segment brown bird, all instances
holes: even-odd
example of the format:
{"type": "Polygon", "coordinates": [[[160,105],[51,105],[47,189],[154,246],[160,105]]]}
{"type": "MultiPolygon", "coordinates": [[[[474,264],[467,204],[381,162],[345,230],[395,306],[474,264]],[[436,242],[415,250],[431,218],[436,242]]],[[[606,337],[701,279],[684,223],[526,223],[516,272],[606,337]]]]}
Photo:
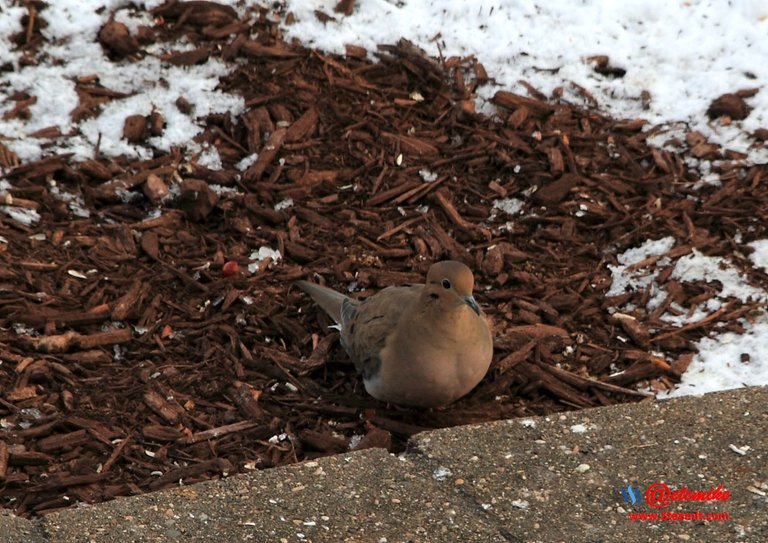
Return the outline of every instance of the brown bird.
{"type": "Polygon", "coordinates": [[[336,322],[340,331],[341,343],[362,376],[365,388],[370,395],[382,401],[412,406],[431,407],[446,405],[465,395],[477,385],[487,372],[492,358],[493,340],[487,320],[472,294],[474,279],[471,269],[458,261],[443,261],[430,266],[425,284],[388,287],[363,301],[354,300],[329,288],[299,280],[296,285],[310,295],[336,322]]]}

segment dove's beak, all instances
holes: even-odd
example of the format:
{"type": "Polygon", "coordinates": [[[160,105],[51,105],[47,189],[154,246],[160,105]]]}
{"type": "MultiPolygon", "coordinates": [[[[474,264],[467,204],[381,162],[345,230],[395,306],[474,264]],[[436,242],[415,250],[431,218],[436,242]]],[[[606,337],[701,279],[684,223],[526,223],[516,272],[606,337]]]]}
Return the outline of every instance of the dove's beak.
{"type": "Polygon", "coordinates": [[[464,299],[465,302],[479,317],[480,313],[480,309],[478,304],[474,296],[469,295],[471,296],[465,296],[464,299]]]}

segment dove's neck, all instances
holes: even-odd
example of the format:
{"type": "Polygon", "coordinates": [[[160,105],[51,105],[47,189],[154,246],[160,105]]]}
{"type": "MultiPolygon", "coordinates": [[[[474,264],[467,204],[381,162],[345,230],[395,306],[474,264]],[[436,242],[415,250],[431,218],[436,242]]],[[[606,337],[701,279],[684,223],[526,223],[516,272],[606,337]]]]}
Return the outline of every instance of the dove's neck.
{"type": "Polygon", "coordinates": [[[468,306],[464,303],[452,304],[427,304],[423,311],[418,312],[418,323],[414,323],[414,330],[424,330],[428,329],[430,334],[436,337],[450,338],[460,336],[471,328],[470,319],[476,316],[468,306]]]}

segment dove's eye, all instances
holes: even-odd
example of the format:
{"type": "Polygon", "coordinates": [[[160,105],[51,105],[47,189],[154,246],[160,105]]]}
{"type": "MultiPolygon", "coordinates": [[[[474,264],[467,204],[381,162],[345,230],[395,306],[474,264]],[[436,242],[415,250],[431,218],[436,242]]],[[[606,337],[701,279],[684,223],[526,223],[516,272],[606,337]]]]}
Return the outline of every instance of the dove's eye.
{"type": "Polygon", "coordinates": [[[452,287],[452,286],[451,282],[447,279],[443,279],[441,282],[441,284],[444,289],[451,289],[452,287]]]}

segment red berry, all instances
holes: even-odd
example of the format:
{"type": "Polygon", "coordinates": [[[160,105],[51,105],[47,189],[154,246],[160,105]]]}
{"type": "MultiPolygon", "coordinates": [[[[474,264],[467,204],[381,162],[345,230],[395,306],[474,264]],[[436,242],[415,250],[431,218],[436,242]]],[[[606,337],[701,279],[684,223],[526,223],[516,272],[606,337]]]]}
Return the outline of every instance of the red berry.
{"type": "Polygon", "coordinates": [[[222,275],[225,277],[230,277],[235,276],[240,274],[240,271],[238,263],[234,261],[228,261],[223,265],[222,270],[222,275]]]}

